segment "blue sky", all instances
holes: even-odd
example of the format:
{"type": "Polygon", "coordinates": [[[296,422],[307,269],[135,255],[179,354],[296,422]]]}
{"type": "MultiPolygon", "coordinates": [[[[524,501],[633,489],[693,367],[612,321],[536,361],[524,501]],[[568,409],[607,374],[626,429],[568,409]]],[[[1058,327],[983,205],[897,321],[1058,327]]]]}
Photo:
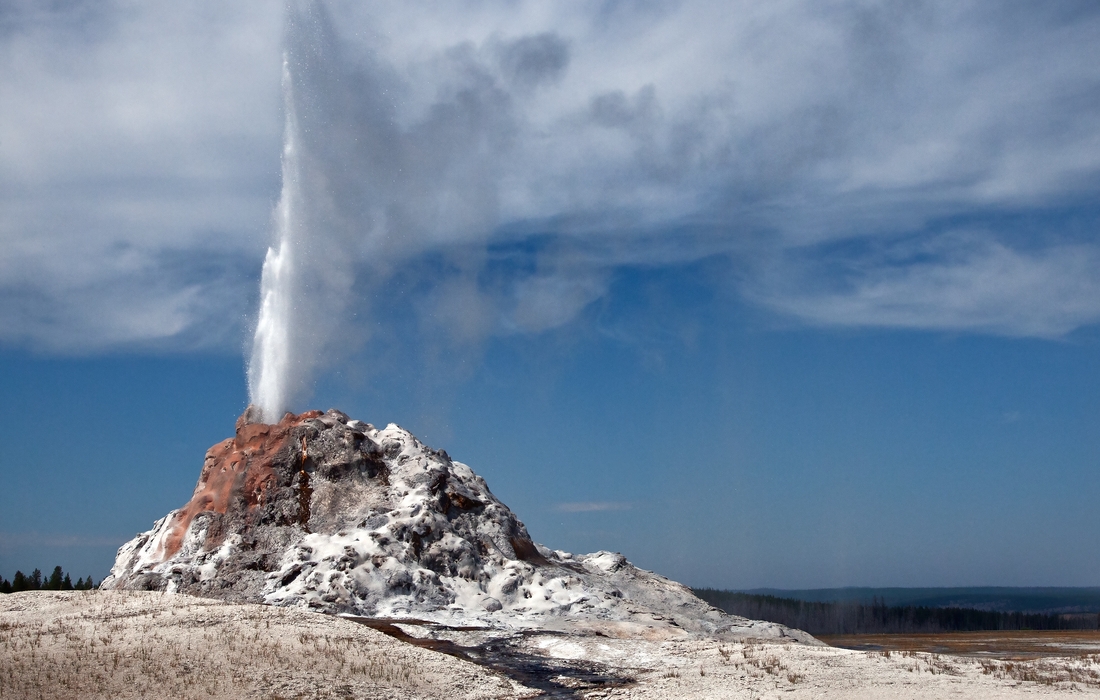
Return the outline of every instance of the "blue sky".
{"type": "Polygon", "coordinates": [[[618,550],[640,565],[693,585],[803,587],[847,585],[1096,585],[1100,394],[1100,206],[1100,13],[1089,4],[848,3],[602,3],[294,4],[310,31],[285,39],[282,3],[75,3],[48,10],[28,1],[0,12],[0,362],[5,451],[0,460],[0,573],[54,566],[103,577],[119,544],[189,498],[206,448],[225,437],[248,400],[245,365],[280,182],[282,48],[312,41],[326,49],[295,69],[314,192],[326,201],[312,227],[304,312],[324,320],[305,338],[297,409],[334,406],[377,424],[394,421],[476,469],[544,544],[573,551],[618,550]]]}

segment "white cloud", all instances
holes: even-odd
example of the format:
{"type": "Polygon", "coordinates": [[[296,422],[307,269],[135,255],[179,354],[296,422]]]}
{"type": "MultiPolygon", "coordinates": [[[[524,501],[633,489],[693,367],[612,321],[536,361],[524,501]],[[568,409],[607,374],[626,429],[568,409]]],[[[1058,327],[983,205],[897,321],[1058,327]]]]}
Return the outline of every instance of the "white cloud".
{"type": "MultiPolygon", "coordinates": [[[[452,293],[420,288],[422,313],[453,319],[461,333],[534,332],[561,326],[604,293],[609,272],[621,264],[664,264],[719,253],[753,258],[747,268],[768,273],[742,280],[747,296],[814,323],[957,329],[1054,337],[1096,320],[1096,244],[1040,222],[1025,245],[988,226],[982,248],[945,239],[935,261],[890,262],[854,254],[834,277],[836,250],[820,265],[809,259],[837,241],[909,240],[952,216],[987,217],[1090,206],[1100,170],[1100,13],[1090,4],[992,6],[983,3],[809,2],[546,3],[523,0],[510,2],[330,4],[341,48],[317,97],[323,135],[315,144],[340,221],[343,250],[379,279],[427,255],[478,260],[445,277],[452,293]],[[485,281],[486,246],[550,235],[570,242],[540,250],[537,263],[501,285],[485,281]]],[[[0,23],[0,294],[5,306],[1,341],[74,351],[153,342],[237,348],[264,251],[279,183],[281,5],[276,3],[184,4],[119,1],[46,12],[32,3],[6,5],[0,23]]]]}
{"type": "Polygon", "coordinates": [[[268,77],[269,65],[278,66],[280,17],[274,7],[261,5],[190,6],[128,2],[74,3],[53,11],[29,2],[8,4],[0,17],[0,158],[0,296],[3,300],[1,341],[72,352],[164,341],[179,346],[239,344],[239,332],[226,332],[226,325],[240,326],[244,304],[254,293],[239,275],[263,249],[277,178],[279,131],[278,72],[268,77]]]}
{"type": "Polygon", "coordinates": [[[1083,325],[1100,321],[1100,248],[1092,245],[1061,245],[1030,252],[1014,250],[989,239],[971,250],[948,248],[946,259],[895,264],[872,264],[846,275],[844,286],[840,291],[776,293],[758,298],[761,302],[815,324],[975,331],[1014,336],[1059,337],[1083,325]]]}

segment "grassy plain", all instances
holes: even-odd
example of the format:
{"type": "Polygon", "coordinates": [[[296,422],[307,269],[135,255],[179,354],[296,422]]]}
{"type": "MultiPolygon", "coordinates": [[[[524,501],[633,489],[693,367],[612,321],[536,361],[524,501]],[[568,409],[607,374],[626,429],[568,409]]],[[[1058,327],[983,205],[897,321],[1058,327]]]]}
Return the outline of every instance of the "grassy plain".
{"type": "Polygon", "coordinates": [[[991,631],[924,634],[867,634],[818,636],[820,640],[834,647],[865,651],[918,652],[1017,661],[1056,657],[1096,656],[1100,662],[1100,630],[1076,630],[1026,631],[991,631]]]}

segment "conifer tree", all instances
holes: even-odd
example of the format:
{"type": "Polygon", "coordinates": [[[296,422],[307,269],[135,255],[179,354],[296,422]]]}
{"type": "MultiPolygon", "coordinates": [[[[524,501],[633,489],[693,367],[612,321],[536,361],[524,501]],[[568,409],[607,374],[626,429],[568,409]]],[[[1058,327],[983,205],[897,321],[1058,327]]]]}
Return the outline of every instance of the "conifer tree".
{"type": "Polygon", "coordinates": [[[46,590],[61,590],[63,583],[63,571],[61,566],[56,566],[43,587],[46,590]]]}
{"type": "Polygon", "coordinates": [[[0,593],[12,593],[13,591],[12,584],[8,581],[2,577],[0,577],[0,593]]]}
{"type": "Polygon", "coordinates": [[[84,579],[79,577],[74,587],[75,590],[84,590],[84,579]]]}
{"type": "Polygon", "coordinates": [[[35,568],[29,578],[29,590],[41,590],[43,581],[42,573],[39,569],[35,568]]]}
{"type": "Polygon", "coordinates": [[[61,584],[60,590],[64,590],[69,591],[74,590],[74,586],[68,573],[66,573],[63,580],[61,584]]]}
{"type": "Polygon", "coordinates": [[[18,569],[13,578],[12,586],[13,592],[19,592],[29,590],[30,586],[26,576],[20,571],[18,569]]]}

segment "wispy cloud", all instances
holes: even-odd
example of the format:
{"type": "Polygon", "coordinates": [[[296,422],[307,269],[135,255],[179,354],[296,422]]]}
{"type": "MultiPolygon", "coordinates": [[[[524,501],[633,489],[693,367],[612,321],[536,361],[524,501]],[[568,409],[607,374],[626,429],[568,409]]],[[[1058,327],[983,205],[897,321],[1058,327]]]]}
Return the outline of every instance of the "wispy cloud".
{"type": "Polygon", "coordinates": [[[239,347],[241,325],[250,312],[278,177],[280,119],[278,93],[280,13],[255,2],[203,9],[118,1],[45,6],[34,2],[6,3],[0,13],[0,99],[5,105],[0,124],[0,342],[64,352],[80,352],[147,344],[184,350],[194,347],[239,347]]]}
{"type": "Polygon", "coordinates": [[[0,532],[0,549],[27,548],[25,547],[46,548],[113,547],[119,547],[128,540],[128,536],[103,536],[72,533],[10,533],[0,532]]]}
{"type": "MultiPolygon", "coordinates": [[[[520,1],[421,5],[330,2],[339,48],[322,67],[313,124],[326,134],[313,153],[341,233],[340,250],[360,268],[360,280],[388,280],[431,259],[443,271],[436,284],[415,287],[425,328],[442,326],[457,337],[540,332],[565,325],[607,292],[611,271],[628,264],[660,265],[717,254],[736,259],[746,297],[810,323],[966,330],[1049,337],[1097,321],[1098,242],[1042,217],[1053,206],[1098,218],[1091,202],[1100,173],[1100,9],[1089,3],[991,5],[956,2],[573,4],[520,1]],[[844,242],[876,241],[889,249],[915,238],[937,238],[944,222],[962,215],[986,224],[983,245],[942,236],[937,260],[878,258],[836,247],[844,242]],[[499,246],[527,246],[531,257],[501,273],[499,246]],[[1014,215],[1031,222],[1031,230],[1007,236],[999,223],[1014,215]]],[[[221,5],[68,3],[65,10],[40,10],[38,3],[9,3],[0,14],[0,103],[0,341],[70,351],[153,343],[238,349],[250,315],[278,185],[281,17],[270,2],[221,5]]]]}
{"type": "Polygon", "coordinates": [[[857,254],[846,258],[850,269],[840,274],[830,273],[819,260],[800,276],[780,278],[787,282],[840,286],[839,290],[804,289],[761,289],[759,301],[815,324],[976,331],[1005,335],[1047,337],[1059,337],[1083,325],[1100,321],[1100,247],[1088,244],[1050,246],[1036,251],[1015,250],[987,236],[966,244],[956,241],[934,253],[926,249],[899,263],[880,260],[861,261],[857,254]]]}
{"type": "Polygon", "coordinates": [[[619,511],[628,510],[632,509],[632,504],[628,502],[604,501],[585,501],[583,502],[564,502],[556,504],[555,509],[560,511],[573,513],[586,512],[619,511]]]}

